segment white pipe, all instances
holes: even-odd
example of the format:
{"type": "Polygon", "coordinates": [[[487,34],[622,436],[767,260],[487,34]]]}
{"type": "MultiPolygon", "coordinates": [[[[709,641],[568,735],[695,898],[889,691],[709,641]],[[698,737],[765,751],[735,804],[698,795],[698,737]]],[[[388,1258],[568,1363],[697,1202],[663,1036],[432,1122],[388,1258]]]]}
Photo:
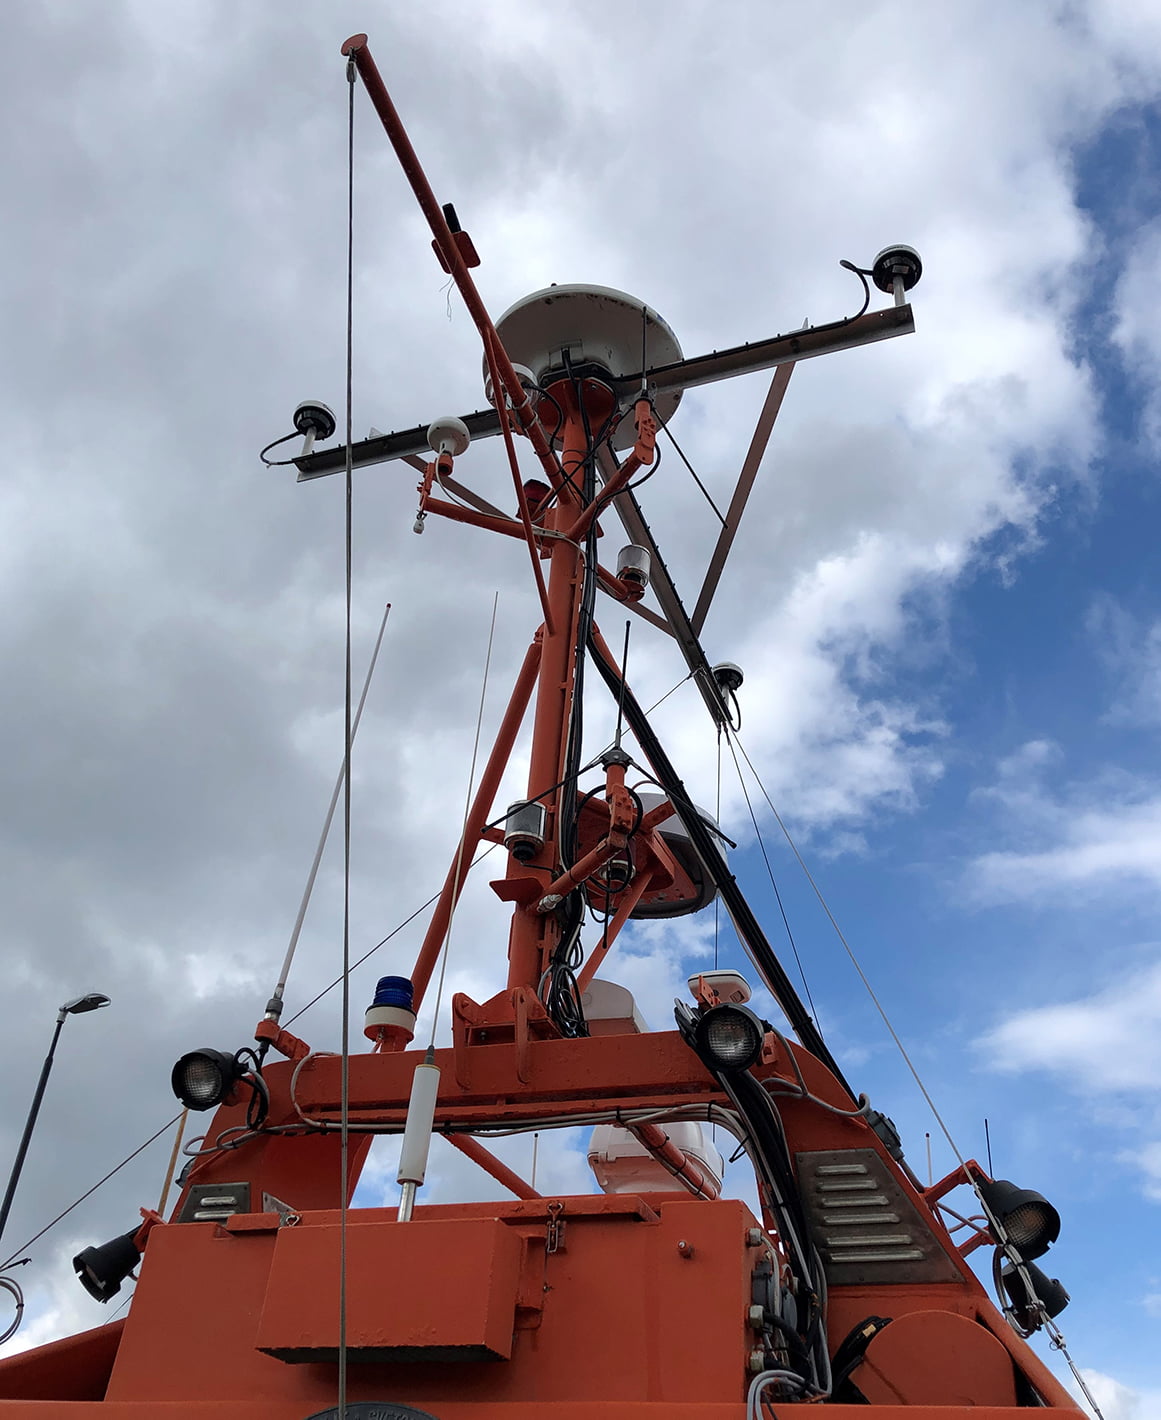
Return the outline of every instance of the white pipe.
{"type": "Polygon", "coordinates": [[[399,1212],[399,1221],[407,1221],[410,1217],[416,1189],[424,1182],[440,1079],[440,1069],[434,1062],[434,1051],[429,1047],[423,1062],[417,1065],[413,1078],[397,1176],[397,1182],[404,1187],[404,1195],[399,1212]]]}

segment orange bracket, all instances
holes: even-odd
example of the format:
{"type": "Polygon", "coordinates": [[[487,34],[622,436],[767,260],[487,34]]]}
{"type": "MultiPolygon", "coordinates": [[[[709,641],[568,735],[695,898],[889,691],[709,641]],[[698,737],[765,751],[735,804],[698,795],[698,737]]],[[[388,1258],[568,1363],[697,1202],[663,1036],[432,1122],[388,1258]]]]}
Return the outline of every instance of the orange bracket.
{"type": "Polygon", "coordinates": [[[152,1209],[141,1208],[139,1211],[143,1221],[141,1226],[134,1235],[133,1244],[139,1253],[143,1253],[150,1233],[155,1226],[164,1222],[160,1213],[152,1209]]]}
{"type": "Polygon", "coordinates": [[[657,422],[651,406],[647,399],[639,399],[636,403],[635,413],[638,436],[632,452],[640,465],[647,466],[653,464],[657,427],[657,422]]]}
{"type": "Polygon", "coordinates": [[[274,1049],[288,1059],[295,1062],[301,1060],[311,1053],[311,1047],[304,1041],[278,1026],[277,1022],[264,1019],[258,1023],[254,1034],[256,1040],[268,1042],[274,1049]]]}

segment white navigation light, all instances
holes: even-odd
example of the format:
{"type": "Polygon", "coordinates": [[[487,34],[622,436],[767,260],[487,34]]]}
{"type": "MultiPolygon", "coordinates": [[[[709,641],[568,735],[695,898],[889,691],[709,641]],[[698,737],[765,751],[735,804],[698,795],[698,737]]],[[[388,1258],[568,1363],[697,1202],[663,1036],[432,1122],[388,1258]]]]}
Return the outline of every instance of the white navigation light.
{"type": "Polygon", "coordinates": [[[622,548],[618,555],[617,574],[621,579],[635,584],[643,590],[648,587],[651,573],[651,559],[649,551],[644,547],[634,544],[629,544],[622,548]]]}
{"type": "Polygon", "coordinates": [[[529,862],[544,847],[546,830],[547,812],[545,805],[537,801],[520,801],[510,806],[504,822],[504,845],[517,861],[523,863],[529,862]]]}

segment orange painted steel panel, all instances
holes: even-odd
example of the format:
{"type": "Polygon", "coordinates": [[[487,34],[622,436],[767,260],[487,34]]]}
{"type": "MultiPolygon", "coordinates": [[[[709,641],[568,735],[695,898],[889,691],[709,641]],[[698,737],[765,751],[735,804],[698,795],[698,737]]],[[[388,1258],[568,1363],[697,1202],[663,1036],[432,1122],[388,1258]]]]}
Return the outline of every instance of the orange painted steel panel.
{"type": "MultiPolygon", "coordinates": [[[[509,1229],[521,1259],[519,1277],[505,1289],[510,1361],[364,1361],[349,1368],[349,1399],[407,1403],[443,1419],[516,1413],[534,1397],[525,1414],[603,1417],[630,1415],[669,1417],[677,1405],[701,1406],[688,1414],[744,1420],[751,1273],[760,1250],[746,1246],[754,1220],[745,1205],[732,1199],[708,1204],[667,1193],[644,1198],[592,1196],[419,1209],[413,1222],[398,1225],[387,1209],[352,1213],[348,1233],[354,1325],[399,1334],[418,1300],[461,1318],[481,1267],[474,1262],[464,1281],[454,1223],[509,1229]],[[547,1250],[549,1209],[556,1209],[564,1230],[555,1253],[547,1250]],[[431,1241],[396,1260],[398,1249],[385,1244],[406,1234],[431,1241]]],[[[334,1213],[306,1214],[298,1226],[278,1232],[230,1231],[212,1224],[162,1225],[151,1236],[107,1393],[109,1403],[217,1402],[252,1420],[254,1402],[294,1405],[286,1420],[301,1420],[334,1404],[336,1367],[333,1363],[287,1364],[257,1348],[288,1341],[266,1329],[284,1302],[292,1321],[296,1310],[309,1311],[321,1343],[334,1347],[337,1307],[308,1235],[334,1240],[338,1217],[334,1213]],[[310,1251],[305,1277],[273,1265],[278,1247],[310,1251]]],[[[0,1403],[0,1420],[13,1414],[0,1403]]]]}
{"type": "Polygon", "coordinates": [[[861,1364],[851,1377],[871,1404],[1014,1407],[1017,1401],[1014,1368],[1005,1347],[979,1323],[947,1311],[918,1311],[896,1319],[872,1339],[861,1364]]]}
{"type": "Polygon", "coordinates": [[[103,1399],[124,1327],[124,1319],[118,1319],[105,1325],[0,1360],[0,1396],[30,1400],[97,1401],[103,1399]]]}
{"type": "MultiPolygon", "coordinates": [[[[134,1402],[56,1404],[0,1401],[0,1420],[306,1420],[309,1415],[335,1407],[334,1390],[328,1399],[317,1403],[313,1412],[297,1401],[134,1402]]],[[[745,1403],[617,1402],[584,1401],[578,1402],[487,1403],[461,1402],[440,1405],[436,1420],[745,1420],[745,1403]]],[[[894,1408],[876,1412],[876,1420],[916,1420],[958,1420],[960,1412],[942,1409],[937,1415],[894,1408]]],[[[962,1412],[964,1420],[1028,1420],[1028,1411],[979,1412],[962,1412]]],[[[866,1407],[827,1407],[827,1420],[868,1420],[866,1407]]],[[[380,1403],[401,1403],[390,1393],[378,1396],[380,1403]]]]}
{"type": "MultiPolygon", "coordinates": [[[[398,1222],[348,1227],[347,1340],[351,1362],[407,1362],[507,1360],[512,1354],[517,1288],[523,1247],[519,1235],[500,1221],[489,1219],[398,1222]]],[[[288,1362],[336,1361],[339,1341],[339,1226],[286,1227],[278,1235],[255,1345],[261,1351],[288,1362]]]]}

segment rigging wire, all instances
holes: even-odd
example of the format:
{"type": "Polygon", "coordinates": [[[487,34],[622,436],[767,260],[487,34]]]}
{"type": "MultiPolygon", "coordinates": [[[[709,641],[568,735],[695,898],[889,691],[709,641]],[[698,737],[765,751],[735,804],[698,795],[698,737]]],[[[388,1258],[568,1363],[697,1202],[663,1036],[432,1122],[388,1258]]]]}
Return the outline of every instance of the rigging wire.
{"type": "Polygon", "coordinates": [[[964,1165],[964,1158],[900,1038],[840,926],[833,914],[825,897],[800,852],[784,821],[775,807],[759,775],[738,736],[735,732],[731,737],[741,754],[815,896],[882,1020],[887,1030],[960,1165],[964,1165]]]}
{"type": "MultiPolygon", "coordinates": [[[[716,776],[715,823],[720,824],[721,816],[721,748],[722,726],[717,724],[716,776]]],[[[716,972],[719,965],[719,894],[715,893],[714,898],[714,967],[716,972]]]]}
{"type": "Polygon", "coordinates": [[[346,1420],[348,1352],[347,1337],[348,1186],[350,1089],[350,917],[352,687],[351,660],[353,505],[353,269],[354,221],[354,103],[356,68],[353,56],[348,57],[346,71],[348,90],[347,159],[346,342],[345,399],[345,652],[344,675],[343,843],[343,901],[341,1027],[341,1115],[340,1152],[339,1323],[337,1388],[338,1420],[346,1420]]]}
{"type": "MultiPolygon", "coordinates": [[[[339,799],[345,780],[345,762],[339,772],[293,927],[284,961],[267,1009],[268,1017],[272,1014],[275,1019],[280,1015],[285,988],[315,884],[339,799]]],[[[382,643],[391,607],[389,602],[385,608],[350,731],[352,745],[358,730],[382,643]]]]}
{"type": "MultiPolygon", "coordinates": [[[[740,767],[732,738],[727,741],[756,836],[785,929],[813,1016],[818,1021],[818,1011],[812,997],[804,967],[788,918],[756,816],[740,767]]],[[[720,732],[719,728],[719,795],[720,791],[720,732]]]]}
{"type": "Polygon", "coordinates": [[[441,964],[428,1049],[433,1050],[448,961],[450,956],[451,941],[463,874],[463,864],[466,832],[473,794],[496,623],[499,591],[494,596],[475,733],[465,801],[465,807],[456,860],[452,905],[441,953],[441,964]]]}
{"type": "Polygon", "coordinates": [[[5,1270],[16,1263],[19,1254],[24,1252],[38,1241],[52,1228],[70,1214],[83,1202],[177,1123],[181,1117],[180,1111],[82,1194],[77,1199],[14,1251],[8,1259],[0,1265],[0,1270],[5,1270]]]}
{"type": "MultiPolygon", "coordinates": [[[[997,1257],[1002,1250],[1020,1275],[1029,1299],[1036,1296],[1021,1255],[1011,1242],[1001,1220],[997,1219],[983,1195],[979,1182],[966,1168],[965,1159],[871,984],[782,818],[775,807],[736,732],[732,737],[746,762],[764,798],[818,901],[900,1054],[980,1203],[997,1243],[997,1257]]],[[[1099,1420],[1103,1420],[1103,1414],[1068,1349],[1063,1334],[1041,1305],[1039,1309],[1041,1322],[1050,1339],[1051,1346],[1063,1355],[1079,1386],[1099,1420]]],[[[999,1298],[1004,1315],[1012,1322],[1011,1309],[1005,1301],[1001,1290],[999,1298]]]]}

